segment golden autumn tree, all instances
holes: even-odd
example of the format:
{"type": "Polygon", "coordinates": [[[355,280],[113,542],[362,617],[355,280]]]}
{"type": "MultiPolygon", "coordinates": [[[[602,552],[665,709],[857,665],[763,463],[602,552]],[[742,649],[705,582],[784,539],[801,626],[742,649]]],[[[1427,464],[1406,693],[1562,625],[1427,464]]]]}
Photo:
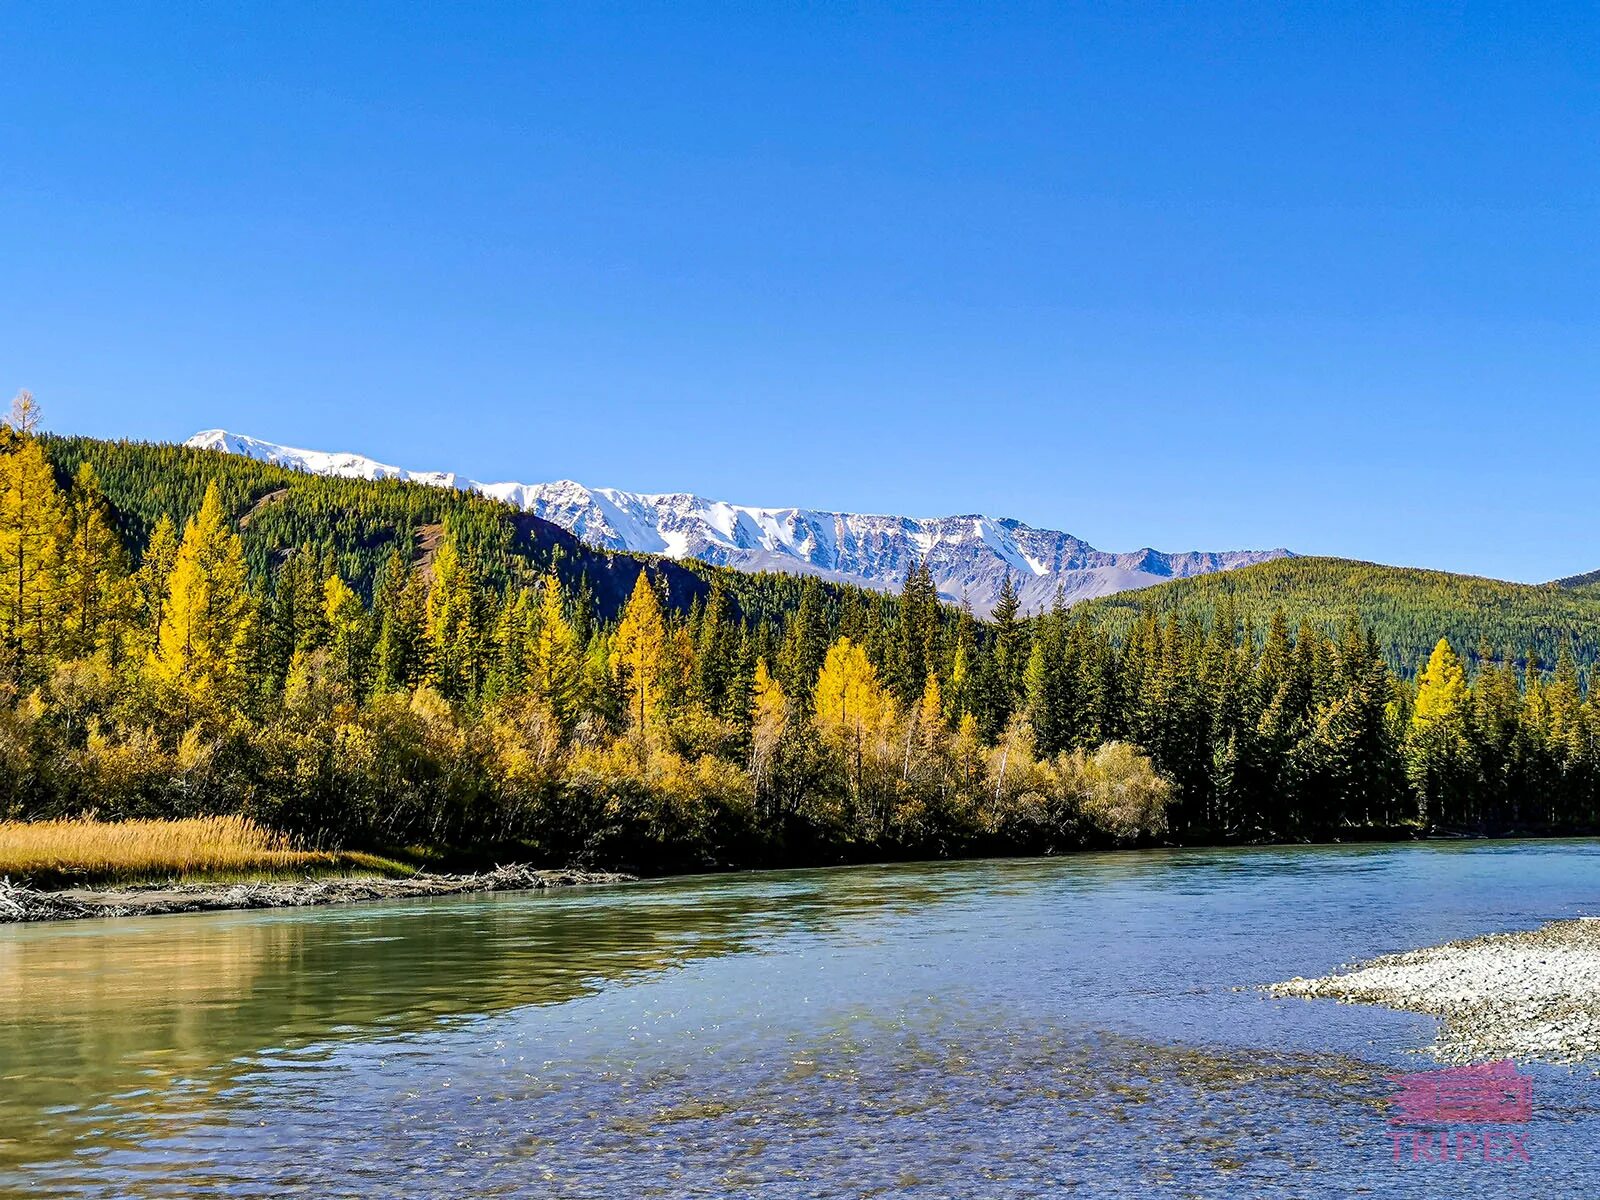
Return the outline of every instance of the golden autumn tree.
{"type": "Polygon", "coordinates": [[[1468,738],[1467,714],[1472,700],[1463,665],[1446,638],[1440,638],[1418,680],[1418,690],[1405,745],[1405,769],[1417,797],[1418,815],[1425,823],[1435,819],[1452,797],[1466,794],[1476,781],[1478,765],[1468,738]]]}
{"type": "Polygon", "coordinates": [[[366,610],[357,594],[336,573],[327,577],[324,584],[323,615],[329,631],[329,651],[332,663],[344,682],[359,692],[366,655],[368,622],[366,610]]]}
{"type": "Polygon", "coordinates": [[[646,573],[641,571],[616,633],[608,661],[609,670],[619,679],[631,730],[642,738],[652,733],[659,721],[667,681],[668,653],[666,629],[656,592],[646,573]]]}
{"type": "Polygon", "coordinates": [[[942,695],[936,673],[931,671],[926,675],[923,692],[917,708],[914,724],[915,734],[923,750],[930,753],[938,750],[946,733],[942,695]]]}
{"type": "Polygon", "coordinates": [[[751,695],[751,747],[750,766],[756,789],[760,793],[774,755],[786,729],[788,718],[788,700],[780,684],[769,672],[766,662],[763,657],[757,661],[751,695]]]}
{"type": "Polygon", "coordinates": [[[198,513],[188,522],[168,579],[156,646],[149,665],[153,675],[195,701],[204,702],[220,695],[234,682],[244,662],[252,631],[253,607],[243,550],[238,536],[226,525],[216,484],[210,484],[198,513]]]}
{"type": "Polygon", "coordinates": [[[1418,680],[1418,691],[1412,719],[1415,726],[1428,726],[1438,722],[1453,722],[1464,718],[1470,700],[1464,666],[1446,638],[1440,638],[1418,680]]]}
{"type": "Polygon", "coordinates": [[[879,683],[876,671],[862,647],[843,636],[829,648],[813,692],[813,722],[823,742],[844,758],[855,792],[860,793],[866,767],[883,756],[896,719],[893,699],[879,683]]]}
{"type": "Polygon", "coordinates": [[[10,435],[6,453],[0,453],[0,649],[7,661],[0,668],[19,678],[31,675],[58,640],[62,602],[61,553],[69,532],[66,505],[39,442],[31,434],[37,411],[29,394],[23,391],[14,402],[10,419],[6,423],[10,435]]]}

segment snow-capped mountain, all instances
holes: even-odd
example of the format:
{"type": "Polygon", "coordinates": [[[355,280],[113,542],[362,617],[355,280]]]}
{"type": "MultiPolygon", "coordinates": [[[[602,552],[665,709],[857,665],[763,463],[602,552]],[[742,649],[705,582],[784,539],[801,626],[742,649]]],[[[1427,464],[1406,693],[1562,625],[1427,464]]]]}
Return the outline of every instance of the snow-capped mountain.
{"type": "Polygon", "coordinates": [[[741,569],[808,573],[879,589],[899,589],[909,568],[926,558],[939,592],[955,602],[965,597],[979,615],[986,615],[998,599],[1005,576],[1010,573],[1026,611],[1047,608],[1060,587],[1069,602],[1148,586],[1165,580],[1226,570],[1291,555],[1287,550],[1163,553],[1148,548],[1122,554],[1100,551],[1068,533],[1035,528],[1015,519],[968,515],[927,519],[728,504],[687,493],[645,494],[589,487],[567,480],[545,483],[483,483],[446,472],[413,472],[354,454],[305,451],[215,429],[193,435],[185,445],[241,455],[312,473],[374,479],[398,479],[479,492],[560,525],[591,544],[604,548],[693,558],[741,569]]]}

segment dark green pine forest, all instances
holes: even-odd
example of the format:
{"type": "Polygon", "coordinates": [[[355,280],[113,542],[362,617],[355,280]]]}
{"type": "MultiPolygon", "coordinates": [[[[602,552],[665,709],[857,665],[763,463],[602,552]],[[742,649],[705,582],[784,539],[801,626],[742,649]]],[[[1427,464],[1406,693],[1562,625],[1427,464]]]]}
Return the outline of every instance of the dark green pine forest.
{"type": "Polygon", "coordinates": [[[1025,615],[1009,590],[989,621],[940,602],[925,567],[910,572],[897,594],[595,550],[552,525],[481,497],[416,484],[319,478],[212,451],[35,434],[26,406],[0,432],[0,817],[246,815],[311,847],[421,850],[657,869],[1065,850],[1084,845],[1364,837],[1442,829],[1491,833],[1593,829],[1600,800],[1600,699],[1586,685],[1600,645],[1600,601],[1586,585],[1537,587],[1334,560],[1292,559],[1025,615]]]}

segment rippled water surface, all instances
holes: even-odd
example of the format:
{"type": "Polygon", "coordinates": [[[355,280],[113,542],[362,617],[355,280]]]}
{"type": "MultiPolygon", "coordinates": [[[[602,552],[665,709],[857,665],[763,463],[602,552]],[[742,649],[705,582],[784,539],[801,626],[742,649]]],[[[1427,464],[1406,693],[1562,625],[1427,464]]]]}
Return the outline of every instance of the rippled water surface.
{"type": "Polygon", "coordinates": [[[1240,986],[1325,971],[1355,958],[1600,910],[1600,845],[1580,842],[1162,852],[693,878],[594,890],[303,910],[0,927],[0,1193],[72,1196],[690,1196],[1417,1195],[1600,1195],[1600,1113],[1591,1069],[1536,1068],[1527,1164],[1393,1162],[1386,1074],[1430,1067],[1431,1019],[1377,1009],[1265,997],[1240,986]]]}

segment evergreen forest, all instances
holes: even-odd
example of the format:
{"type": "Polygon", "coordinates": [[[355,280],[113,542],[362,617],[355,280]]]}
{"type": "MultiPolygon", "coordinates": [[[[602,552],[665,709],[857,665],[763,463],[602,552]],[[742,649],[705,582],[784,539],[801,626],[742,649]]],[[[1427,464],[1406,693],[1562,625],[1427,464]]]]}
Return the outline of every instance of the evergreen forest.
{"type": "Polygon", "coordinates": [[[926,566],[909,571],[898,594],[596,550],[549,524],[479,496],[409,483],[321,478],[204,450],[42,435],[26,394],[0,429],[0,818],[22,820],[93,814],[103,819],[242,814],[311,848],[360,848],[662,870],[997,853],[1052,853],[1090,845],[1375,837],[1434,830],[1498,833],[1593,829],[1600,806],[1600,696],[1585,686],[1600,640],[1600,601],[1581,589],[1535,588],[1329,560],[1291,559],[1029,615],[1008,587],[990,620],[940,600],[926,566]]]}

